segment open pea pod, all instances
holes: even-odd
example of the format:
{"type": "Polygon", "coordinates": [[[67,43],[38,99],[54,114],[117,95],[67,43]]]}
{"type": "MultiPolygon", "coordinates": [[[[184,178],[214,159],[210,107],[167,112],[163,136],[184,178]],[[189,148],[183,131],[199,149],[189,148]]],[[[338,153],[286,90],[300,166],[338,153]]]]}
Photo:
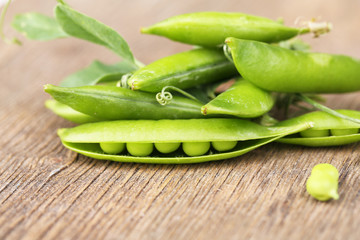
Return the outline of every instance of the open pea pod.
{"type": "Polygon", "coordinates": [[[175,164],[194,163],[226,159],[239,156],[284,136],[308,129],[311,126],[306,122],[302,122],[284,127],[268,127],[262,126],[250,121],[239,119],[181,119],[179,120],[124,120],[105,122],[90,123],[67,129],[59,129],[58,134],[64,146],[74,151],[93,158],[124,162],[158,163],[167,164],[175,164]],[[182,149],[176,148],[172,152],[165,154],[159,149],[153,151],[147,156],[135,156],[130,154],[128,146],[134,144],[163,144],[182,143],[182,149]],[[118,143],[125,143],[128,149],[119,154],[107,154],[100,146],[101,143],[115,144],[118,143]],[[209,143],[209,147],[212,142],[212,147],[206,150],[204,154],[199,154],[189,155],[184,146],[195,147],[204,143],[209,143]],[[216,142],[225,145],[235,142],[235,145],[226,150],[217,148],[216,142]]]}
{"type": "Polygon", "coordinates": [[[257,87],[251,83],[243,79],[239,79],[231,87],[224,92],[215,97],[215,98],[201,108],[201,112],[205,115],[222,114],[226,115],[230,115],[242,118],[253,118],[258,117],[270,111],[274,104],[274,99],[270,93],[257,87]]]}
{"type": "MultiPolygon", "coordinates": [[[[287,136],[276,141],[288,144],[293,144],[314,147],[333,146],[349,144],[360,141],[360,134],[359,132],[360,124],[337,117],[324,112],[319,111],[305,114],[279,123],[278,126],[288,127],[292,125],[298,125],[299,123],[312,122],[313,126],[312,128],[296,134],[287,136]]],[[[337,112],[353,118],[360,119],[360,112],[352,110],[337,110],[337,112]]]]}

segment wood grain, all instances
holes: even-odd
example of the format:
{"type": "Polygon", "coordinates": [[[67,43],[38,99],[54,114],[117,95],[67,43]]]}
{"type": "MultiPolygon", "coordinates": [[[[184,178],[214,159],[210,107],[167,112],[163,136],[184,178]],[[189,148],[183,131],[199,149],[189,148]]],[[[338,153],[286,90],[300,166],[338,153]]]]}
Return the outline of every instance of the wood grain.
{"type": "MultiPolygon", "coordinates": [[[[127,164],[90,159],[67,150],[62,146],[56,134],[57,128],[74,126],[53,115],[42,104],[48,97],[42,90],[42,85],[49,83],[56,84],[67,75],[87,65],[95,58],[111,63],[117,61],[117,56],[105,49],[79,40],[67,39],[41,43],[24,40],[24,47],[11,46],[0,43],[0,127],[0,239],[358,239],[360,235],[360,187],[359,144],[330,148],[309,148],[273,143],[237,158],[218,162],[179,166],[167,165],[127,164]],[[331,163],[340,170],[339,200],[325,203],[315,201],[305,192],[305,182],[313,166],[321,162],[331,163]]],[[[334,31],[327,36],[314,40],[307,37],[317,51],[348,54],[360,59],[359,0],[333,1],[317,0],[289,1],[282,0],[266,1],[255,1],[231,0],[222,2],[210,0],[168,2],[164,0],[152,1],[139,0],[131,1],[102,1],[68,0],[72,6],[104,22],[119,31],[129,43],[138,58],[147,63],[164,56],[190,48],[191,47],[154,36],[140,36],[138,29],[173,15],[188,12],[213,10],[220,11],[238,11],[274,18],[283,16],[287,23],[292,22],[298,16],[311,17],[320,15],[334,23],[334,31]]],[[[18,12],[37,11],[50,15],[56,1],[34,0],[22,1],[14,1],[6,18],[7,22],[18,12]]],[[[360,94],[327,95],[329,107],[346,108],[360,110],[360,94]]],[[[17,34],[7,26],[4,31],[11,36],[17,34]]]]}

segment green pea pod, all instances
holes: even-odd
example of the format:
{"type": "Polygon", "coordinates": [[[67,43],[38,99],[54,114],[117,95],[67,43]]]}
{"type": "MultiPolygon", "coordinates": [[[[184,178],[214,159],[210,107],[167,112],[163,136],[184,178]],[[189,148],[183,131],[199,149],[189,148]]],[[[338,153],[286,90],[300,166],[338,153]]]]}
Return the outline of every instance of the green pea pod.
{"type": "MultiPolygon", "coordinates": [[[[313,128],[307,130],[302,133],[289,136],[276,140],[279,142],[283,143],[300,145],[314,147],[333,146],[349,144],[360,141],[360,135],[359,131],[360,125],[355,123],[329,114],[324,112],[319,111],[305,114],[279,123],[278,126],[288,127],[294,124],[295,125],[306,122],[312,122],[313,128]]],[[[353,118],[360,119],[360,112],[352,110],[337,110],[337,112],[353,118]]]]}
{"type": "Polygon", "coordinates": [[[272,96],[269,92],[260,89],[244,79],[239,80],[232,86],[226,91],[220,94],[214,99],[202,107],[201,111],[204,115],[219,114],[231,115],[236,116],[242,118],[253,118],[258,117],[262,115],[271,110],[274,104],[274,100],[272,96]]]}
{"type": "Polygon", "coordinates": [[[60,129],[58,133],[64,146],[74,151],[93,158],[125,162],[157,163],[168,164],[174,164],[195,163],[225,159],[239,156],[268,143],[287,135],[302,131],[310,127],[308,123],[301,123],[292,125],[289,127],[265,127],[249,121],[240,119],[193,119],[181,120],[124,120],[84,124],[70,129],[60,129]],[[213,149],[205,155],[199,156],[187,156],[180,150],[170,154],[162,154],[158,152],[154,152],[149,156],[136,157],[125,153],[120,155],[110,154],[106,154],[100,147],[100,143],[136,143],[140,144],[155,143],[195,143],[214,142],[212,141],[228,142],[235,141],[239,141],[235,147],[227,152],[219,152],[213,149]]]}
{"type": "Polygon", "coordinates": [[[57,115],[69,121],[79,124],[94,122],[100,121],[100,120],[90,116],[77,111],[66,105],[56,101],[56,100],[51,99],[46,101],[45,102],[45,106],[57,115]]]}
{"type": "Polygon", "coordinates": [[[277,42],[295,37],[299,34],[310,32],[310,28],[304,28],[300,29],[288,27],[277,21],[261,17],[249,15],[241,13],[202,12],[197,12],[175,16],[151,26],[147,28],[141,28],[142,33],[159,35],[170,39],[176,41],[194,45],[198,45],[208,47],[215,47],[223,44],[225,39],[230,36],[243,39],[247,39],[265,42],[277,42]]]}
{"type": "Polygon", "coordinates": [[[44,86],[45,91],[50,94],[53,98],[61,103],[65,104],[77,111],[85,114],[100,120],[138,119],[168,119],[185,118],[201,118],[205,117],[201,113],[201,108],[202,104],[196,101],[181,97],[174,97],[172,101],[164,107],[157,102],[154,94],[137,91],[132,91],[128,89],[110,86],[87,86],[67,88],[65,87],[59,87],[49,84],[44,86]]]}
{"type": "Polygon", "coordinates": [[[254,41],[237,39],[232,37],[225,40],[229,47],[236,67],[243,78],[251,82],[257,86],[268,91],[294,93],[336,93],[351,92],[360,90],[360,61],[351,57],[342,55],[334,55],[322,53],[309,53],[301,51],[294,51],[254,41]]]}
{"type": "Polygon", "coordinates": [[[128,84],[132,90],[138,90],[150,92],[159,92],[166,86],[172,86],[184,89],[203,84],[231,78],[238,75],[238,73],[235,67],[224,55],[220,49],[196,49],[184,52],[183,52],[160,59],[136,71],[128,80],[128,84]]]}

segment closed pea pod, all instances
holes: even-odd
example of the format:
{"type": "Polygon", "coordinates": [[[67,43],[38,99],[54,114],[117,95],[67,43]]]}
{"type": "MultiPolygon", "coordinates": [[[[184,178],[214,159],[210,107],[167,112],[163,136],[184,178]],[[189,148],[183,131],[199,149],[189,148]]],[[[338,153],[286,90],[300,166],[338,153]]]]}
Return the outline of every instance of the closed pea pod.
{"type": "Polygon", "coordinates": [[[173,86],[178,88],[185,89],[202,84],[208,83],[231,78],[238,75],[238,73],[235,67],[224,55],[220,49],[203,49],[201,48],[183,52],[160,59],[136,71],[127,81],[128,86],[133,90],[138,90],[150,92],[158,92],[167,86],[173,86]]]}
{"type": "MultiPolygon", "coordinates": [[[[208,47],[215,47],[223,44],[225,39],[230,36],[243,39],[247,39],[268,42],[280,42],[278,41],[289,39],[299,34],[311,32],[311,28],[303,28],[299,29],[285,26],[281,23],[267,18],[240,13],[205,12],[196,12],[175,16],[153,25],[147,28],[142,28],[140,32],[148,34],[153,34],[166,37],[172,40],[194,45],[198,45],[208,47]]],[[[329,27],[326,23],[320,30],[329,30],[329,27]]]]}
{"type": "MultiPolygon", "coordinates": [[[[332,115],[327,113],[318,111],[309,113],[290,119],[284,121],[279,123],[278,126],[290,126],[293,124],[297,125],[302,122],[310,122],[313,124],[312,128],[304,131],[306,134],[302,133],[285,137],[276,141],[289,144],[303,145],[313,147],[332,146],[343,145],[352,143],[360,141],[360,136],[359,132],[360,124],[355,123],[332,115]]],[[[352,110],[337,110],[337,112],[356,119],[360,119],[360,112],[352,110]]]]}
{"type": "Polygon", "coordinates": [[[110,86],[88,86],[68,88],[49,85],[45,85],[45,91],[51,95],[56,100],[82,113],[100,120],[138,119],[165,119],[188,118],[204,118],[200,111],[202,104],[193,100],[181,97],[174,97],[171,103],[166,106],[162,106],[157,102],[154,94],[136,91],[132,91],[128,89],[110,86]]]}
{"type": "MultiPolygon", "coordinates": [[[[219,160],[239,156],[286,135],[298,132],[306,129],[311,126],[307,123],[301,123],[287,127],[267,127],[259,125],[250,121],[239,119],[193,119],[181,120],[124,120],[84,124],[70,129],[60,129],[58,133],[65,147],[80,153],[84,155],[99,159],[127,162],[162,163],[192,163],[219,160]],[[110,143],[141,144],[174,143],[178,145],[181,143],[186,144],[184,152],[180,148],[174,152],[166,154],[155,151],[147,156],[136,156],[129,154],[123,153],[119,155],[103,153],[99,145],[101,142],[110,143]],[[238,142],[234,148],[227,152],[221,152],[212,149],[207,153],[210,142],[234,142],[238,142]],[[189,153],[187,149],[191,149],[189,153]]],[[[138,151],[143,151],[141,145],[138,151]]]]}
{"type": "Polygon", "coordinates": [[[335,55],[323,53],[309,53],[301,51],[293,51],[276,46],[272,46],[267,44],[248,40],[242,40],[234,38],[227,38],[225,43],[229,46],[235,65],[242,77],[257,86],[268,91],[294,93],[338,93],[351,92],[360,90],[360,60],[344,55],[335,55]]]}
{"type": "Polygon", "coordinates": [[[258,117],[262,115],[271,110],[274,104],[274,100],[270,92],[260,89],[249,82],[245,80],[240,79],[232,86],[227,90],[219,95],[201,108],[202,113],[205,115],[219,114],[230,115],[242,118],[251,118],[258,117]]]}

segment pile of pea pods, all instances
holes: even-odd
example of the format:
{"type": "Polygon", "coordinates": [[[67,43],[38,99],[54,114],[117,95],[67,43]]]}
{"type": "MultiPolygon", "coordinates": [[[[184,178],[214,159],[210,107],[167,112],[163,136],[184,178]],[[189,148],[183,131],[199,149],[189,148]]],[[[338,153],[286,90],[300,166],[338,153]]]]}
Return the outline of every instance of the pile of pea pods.
{"type": "Polygon", "coordinates": [[[109,27],[73,9],[60,1],[55,10],[55,18],[49,18],[39,15],[20,15],[14,20],[13,27],[31,39],[48,40],[72,36],[105,46],[123,58],[121,62],[110,65],[95,60],[89,67],[69,76],[57,86],[47,84],[43,89],[54,98],[46,101],[46,106],[56,114],[79,125],[72,128],[59,129],[58,134],[64,146],[74,151],[93,158],[127,162],[181,164],[220,160],[239,156],[273,141],[315,147],[343,145],[360,141],[360,112],[352,110],[313,111],[280,121],[271,112],[278,103],[277,93],[292,96],[303,96],[307,94],[344,93],[360,90],[360,61],[349,56],[310,52],[297,38],[301,34],[312,33],[319,35],[330,30],[330,24],[310,24],[298,28],[285,26],[282,22],[241,13],[200,12],[175,16],[140,30],[146,34],[152,34],[195,46],[192,50],[178,53],[155,61],[145,66],[133,56],[128,45],[120,35],[109,27]],[[45,34],[32,30],[35,20],[52,26],[52,31],[45,34]],[[215,91],[223,84],[231,86],[221,92],[215,91]]]}

